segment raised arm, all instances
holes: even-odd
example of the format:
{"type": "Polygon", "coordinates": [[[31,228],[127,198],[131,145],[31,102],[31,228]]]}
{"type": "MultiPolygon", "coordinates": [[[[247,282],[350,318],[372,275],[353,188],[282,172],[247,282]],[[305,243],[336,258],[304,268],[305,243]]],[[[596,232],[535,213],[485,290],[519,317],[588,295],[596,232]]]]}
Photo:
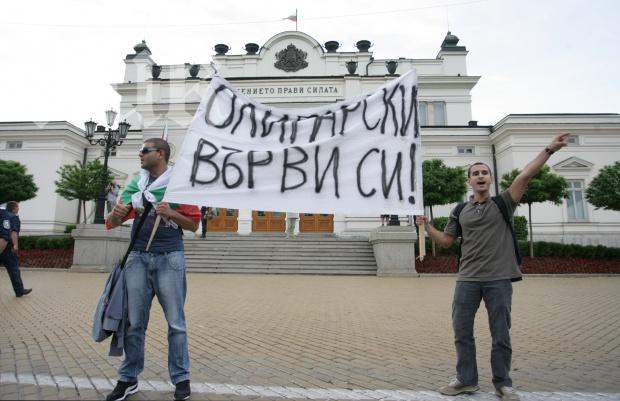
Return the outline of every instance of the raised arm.
{"type": "Polygon", "coordinates": [[[564,132],[559,134],[553,138],[552,142],[546,147],[530,162],[525,166],[523,170],[515,179],[509,189],[513,200],[518,203],[521,199],[531,178],[538,172],[547,161],[551,155],[567,145],[569,133],[564,132]]]}
{"type": "Polygon", "coordinates": [[[424,224],[425,228],[432,240],[441,246],[445,248],[450,247],[454,243],[455,237],[439,230],[430,224],[428,218],[425,216],[416,216],[416,224],[420,225],[424,224]]]}

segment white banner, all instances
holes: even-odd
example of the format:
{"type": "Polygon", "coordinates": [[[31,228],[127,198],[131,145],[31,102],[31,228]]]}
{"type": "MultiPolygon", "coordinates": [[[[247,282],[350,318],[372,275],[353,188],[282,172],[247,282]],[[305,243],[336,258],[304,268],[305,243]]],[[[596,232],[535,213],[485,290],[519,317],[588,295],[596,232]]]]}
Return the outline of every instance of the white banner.
{"type": "Polygon", "coordinates": [[[383,214],[423,214],[421,144],[417,113],[417,79],[413,70],[369,94],[323,107],[295,110],[279,109],[261,104],[236,91],[230,83],[219,77],[213,78],[186,135],[164,198],[170,202],[251,210],[378,215],[383,214]]]}

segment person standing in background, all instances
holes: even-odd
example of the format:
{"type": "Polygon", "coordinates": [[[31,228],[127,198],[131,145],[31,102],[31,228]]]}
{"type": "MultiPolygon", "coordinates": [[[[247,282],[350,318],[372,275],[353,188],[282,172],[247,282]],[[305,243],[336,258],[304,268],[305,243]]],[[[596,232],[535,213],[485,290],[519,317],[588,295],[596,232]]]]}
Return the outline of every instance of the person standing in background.
{"type": "Polygon", "coordinates": [[[106,201],[108,209],[108,213],[109,213],[113,210],[120,192],[120,186],[113,180],[112,180],[107,189],[106,194],[106,201]]]}

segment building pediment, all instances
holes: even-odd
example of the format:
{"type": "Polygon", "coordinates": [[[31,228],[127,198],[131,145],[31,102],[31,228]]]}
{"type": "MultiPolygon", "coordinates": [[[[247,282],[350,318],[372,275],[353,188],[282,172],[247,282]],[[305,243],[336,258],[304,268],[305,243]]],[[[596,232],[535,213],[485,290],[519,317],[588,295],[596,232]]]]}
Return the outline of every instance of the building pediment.
{"type": "Polygon", "coordinates": [[[556,170],[590,170],[594,164],[592,163],[577,157],[571,157],[564,160],[552,166],[556,170]]]}
{"type": "MultiPolygon", "coordinates": [[[[246,45],[247,54],[230,55],[226,54],[218,54],[214,56],[214,62],[219,75],[229,78],[251,77],[264,79],[270,77],[307,77],[344,76],[348,71],[345,65],[350,60],[365,66],[371,59],[371,52],[347,51],[338,51],[340,44],[333,40],[325,42],[325,48],[316,39],[305,33],[297,31],[285,31],[277,34],[266,41],[263,45],[252,43],[246,45]]],[[[384,71],[386,67],[381,65],[384,71]]]]}
{"type": "Polygon", "coordinates": [[[310,50],[317,55],[320,56],[324,53],[322,46],[318,41],[309,35],[299,31],[287,31],[276,34],[265,42],[261,49],[260,55],[264,56],[265,53],[272,52],[279,52],[292,44],[296,47],[302,50],[310,50]]]}

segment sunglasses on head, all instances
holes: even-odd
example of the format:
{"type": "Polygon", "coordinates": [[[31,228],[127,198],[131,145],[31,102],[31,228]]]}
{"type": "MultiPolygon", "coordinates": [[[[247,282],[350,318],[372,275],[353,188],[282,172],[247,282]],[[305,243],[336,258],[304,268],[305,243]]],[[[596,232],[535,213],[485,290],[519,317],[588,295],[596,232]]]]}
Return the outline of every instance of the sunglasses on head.
{"type": "Polygon", "coordinates": [[[154,147],[142,147],[139,151],[140,154],[147,154],[153,151],[157,151],[161,149],[154,147]]]}

